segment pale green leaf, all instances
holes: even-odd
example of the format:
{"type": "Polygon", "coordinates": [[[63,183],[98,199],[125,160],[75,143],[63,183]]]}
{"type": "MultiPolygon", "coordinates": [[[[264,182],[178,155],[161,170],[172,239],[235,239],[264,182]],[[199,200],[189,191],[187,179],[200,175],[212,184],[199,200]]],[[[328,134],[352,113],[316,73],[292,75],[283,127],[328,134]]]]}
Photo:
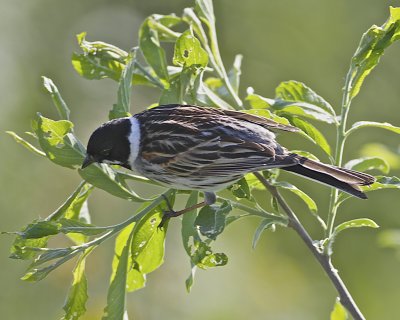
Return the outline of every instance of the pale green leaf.
{"type": "Polygon", "coordinates": [[[50,94],[56,108],[61,118],[65,120],[69,120],[70,111],[68,107],[62,97],[57,88],[51,79],[48,78],[43,76],[42,78],[43,80],[43,84],[46,89],[50,94]]]}
{"type": "Polygon", "coordinates": [[[46,154],[28,142],[16,134],[15,132],[11,131],[6,131],[6,133],[13,137],[15,141],[23,146],[30,151],[38,155],[46,157],[46,154]]]}
{"type": "Polygon", "coordinates": [[[152,68],[157,75],[164,87],[168,88],[169,77],[165,52],[161,46],[158,31],[156,27],[153,25],[157,23],[156,16],[149,16],[143,23],[140,28],[139,33],[139,42],[140,48],[147,62],[152,68]]]}
{"type": "Polygon", "coordinates": [[[379,227],[373,220],[366,218],[358,218],[360,219],[355,219],[344,222],[336,226],[333,231],[326,244],[325,249],[328,255],[332,255],[333,251],[333,244],[335,241],[338,234],[345,230],[353,228],[369,227],[370,228],[379,228],[379,227]]]}
{"type": "Polygon", "coordinates": [[[344,165],[345,168],[348,169],[364,172],[370,170],[378,170],[385,174],[389,173],[390,169],[389,165],[384,159],[377,157],[362,157],[364,158],[360,158],[351,160],[344,165]]]}
{"type": "Polygon", "coordinates": [[[72,285],[69,291],[68,296],[63,308],[65,312],[65,314],[62,319],[65,320],[78,320],[81,316],[85,314],[86,310],[86,303],[88,299],[87,286],[87,281],[85,273],[85,265],[86,257],[88,253],[82,255],[78,260],[76,265],[73,271],[73,280],[72,285]]]}
{"type": "Polygon", "coordinates": [[[226,216],[232,211],[232,207],[230,203],[225,201],[220,205],[216,205],[216,204],[203,207],[200,211],[195,221],[195,225],[199,228],[200,233],[210,239],[215,240],[218,235],[224,231],[226,221],[226,216]]]}
{"type": "Polygon", "coordinates": [[[352,58],[349,71],[346,77],[345,93],[348,97],[346,102],[346,106],[359,93],[361,86],[368,75],[376,66],[379,62],[380,58],[383,54],[385,49],[391,45],[392,43],[400,38],[400,8],[396,8],[390,7],[390,18],[380,27],[375,25],[370,28],[367,32],[363,34],[358,47],[352,58]]]}
{"type": "Polygon", "coordinates": [[[364,192],[368,192],[377,190],[382,189],[400,189],[400,180],[398,177],[394,176],[390,177],[384,176],[376,176],[376,182],[375,182],[371,185],[362,187],[362,191],[364,192]]]}
{"type": "Polygon", "coordinates": [[[126,64],[121,74],[121,79],[120,77],[117,98],[117,103],[113,105],[113,109],[109,113],[109,120],[117,118],[130,116],[130,104],[131,100],[132,80],[133,75],[134,71],[134,67],[136,60],[136,49],[134,49],[128,56],[126,60],[126,64]]]}
{"type": "Polygon", "coordinates": [[[46,154],[47,157],[53,162],[59,165],[70,168],[74,168],[81,165],[84,157],[84,148],[72,133],[73,124],[70,121],[64,120],[55,121],[44,117],[38,114],[35,120],[33,120],[32,125],[33,130],[37,136],[40,145],[42,149],[46,154]]]}
{"type": "Polygon", "coordinates": [[[285,101],[300,102],[304,102],[313,105],[317,106],[328,112],[335,117],[335,112],[331,105],[327,101],[312,90],[303,83],[296,81],[292,81],[281,82],[276,89],[276,99],[280,99],[285,101]]]}
{"type": "Polygon", "coordinates": [[[297,117],[290,117],[290,122],[296,127],[300,129],[305,135],[305,136],[321,148],[324,152],[330,156],[331,154],[331,148],[328,142],[322,133],[315,127],[308,122],[301,119],[297,117]]]}
{"type": "Polygon", "coordinates": [[[400,127],[398,127],[394,126],[389,123],[384,123],[369,121],[360,121],[355,123],[354,123],[350,129],[348,130],[346,134],[347,136],[352,133],[359,129],[368,127],[372,127],[384,129],[395,133],[400,134],[400,127]]]}
{"type": "Polygon", "coordinates": [[[175,44],[174,55],[173,60],[174,64],[187,67],[194,66],[205,68],[208,63],[208,56],[206,51],[202,48],[200,43],[198,39],[194,36],[192,30],[190,29],[183,33],[177,40],[175,44]]]}
{"type": "Polygon", "coordinates": [[[271,229],[273,229],[276,222],[274,219],[268,218],[264,218],[266,219],[263,219],[257,228],[254,235],[252,243],[252,247],[254,250],[264,230],[271,229]]]}
{"type": "Polygon", "coordinates": [[[115,249],[115,253],[112,264],[112,271],[110,285],[107,296],[107,304],[104,310],[103,320],[122,320],[124,315],[126,300],[127,280],[128,270],[131,266],[129,265],[130,253],[130,249],[133,233],[132,234],[133,227],[133,223],[121,231],[116,240],[115,249]]]}
{"type": "Polygon", "coordinates": [[[340,302],[340,300],[341,299],[337,298],[333,309],[330,315],[330,320],[346,320],[348,319],[348,315],[346,310],[340,302]]]}

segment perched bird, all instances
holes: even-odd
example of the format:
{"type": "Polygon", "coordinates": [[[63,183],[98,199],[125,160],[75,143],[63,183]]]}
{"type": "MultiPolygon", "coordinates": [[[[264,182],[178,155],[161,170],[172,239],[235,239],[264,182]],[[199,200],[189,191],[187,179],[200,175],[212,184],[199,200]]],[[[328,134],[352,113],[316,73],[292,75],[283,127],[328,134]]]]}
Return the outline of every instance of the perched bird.
{"type": "Polygon", "coordinates": [[[274,168],[279,168],[336,188],[362,199],[367,198],[359,187],[372,184],[376,179],[370,175],[321,163],[290,152],[276,142],[273,130],[298,131],[295,127],[281,124],[266,118],[240,112],[188,105],[172,104],[158,106],[130,117],[117,119],[106,122],[94,131],[89,140],[87,148],[87,155],[82,165],[82,169],[95,162],[119,165],[135,171],[144,176],[172,188],[183,190],[196,190],[204,192],[204,201],[192,207],[177,212],[173,211],[165,213],[166,218],[177,216],[193,209],[214,203],[216,199],[214,192],[226,188],[248,173],[274,168]]]}

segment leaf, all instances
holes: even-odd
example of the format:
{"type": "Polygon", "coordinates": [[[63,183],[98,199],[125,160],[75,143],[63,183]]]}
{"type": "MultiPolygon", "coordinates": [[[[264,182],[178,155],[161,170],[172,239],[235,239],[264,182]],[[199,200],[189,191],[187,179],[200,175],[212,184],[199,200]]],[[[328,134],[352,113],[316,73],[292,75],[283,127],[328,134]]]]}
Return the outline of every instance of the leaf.
{"type": "Polygon", "coordinates": [[[290,117],[290,122],[296,127],[300,129],[304,133],[306,137],[321,148],[324,152],[330,156],[332,155],[331,150],[331,148],[328,142],[322,133],[315,127],[308,122],[301,119],[297,117],[290,117]]]}
{"type": "Polygon", "coordinates": [[[73,282],[68,294],[68,296],[63,308],[65,312],[65,314],[62,319],[65,320],[76,320],[86,313],[86,303],[88,299],[87,286],[87,281],[85,273],[85,263],[87,255],[92,250],[88,250],[87,253],[81,255],[73,271],[73,282]]]}
{"type": "Polygon", "coordinates": [[[35,258],[35,259],[29,267],[29,269],[32,269],[37,267],[52,260],[53,260],[65,257],[73,252],[73,248],[54,248],[56,249],[50,248],[30,248],[29,250],[35,251],[41,253],[40,255],[35,258]]]}
{"type": "MultiPolygon", "coordinates": [[[[154,271],[163,263],[166,231],[167,227],[159,228],[158,227],[162,219],[163,213],[166,209],[166,205],[164,204],[158,206],[150,212],[135,225],[133,232],[133,236],[131,248],[131,252],[134,268],[144,274],[147,274],[154,271]]],[[[168,200],[172,207],[174,201],[174,195],[171,195],[168,200]]]]}
{"type": "Polygon", "coordinates": [[[72,63],[75,70],[82,76],[90,80],[94,79],[98,80],[99,79],[110,78],[117,81],[120,79],[121,73],[124,67],[126,57],[128,56],[128,53],[110,44],[100,41],[90,42],[85,40],[86,33],[84,32],[77,35],[78,43],[84,53],[80,54],[74,53],[72,57],[72,63]]]}
{"type": "Polygon", "coordinates": [[[285,101],[300,102],[304,102],[313,105],[317,106],[328,112],[333,116],[335,116],[335,112],[333,108],[327,101],[317,94],[303,83],[296,81],[292,81],[281,82],[275,91],[276,95],[276,99],[280,99],[285,101]]]}
{"type": "Polygon", "coordinates": [[[42,78],[43,80],[43,84],[46,89],[50,94],[53,100],[55,106],[61,118],[65,120],[69,120],[70,111],[69,109],[58,90],[58,89],[55,85],[52,80],[48,78],[43,76],[42,78]]]}
{"type": "Polygon", "coordinates": [[[34,250],[30,250],[30,248],[43,248],[47,246],[48,238],[48,237],[39,238],[35,239],[26,239],[21,236],[17,236],[12,245],[10,258],[14,259],[18,259],[27,260],[34,258],[38,253],[38,251],[34,250]]]}
{"type": "MultiPolygon", "coordinates": [[[[184,248],[189,257],[192,258],[192,249],[194,245],[195,241],[202,241],[195,226],[195,220],[197,216],[197,208],[191,211],[184,214],[182,218],[181,235],[184,248]]],[[[192,261],[190,261],[191,267],[190,276],[186,279],[185,283],[187,292],[190,292],[194,282],[194,278],[197,267],[192,261]]],[[[191,207],[198,203],[198,191],[192,191],[187,201],[185,208],[191,207]]]]}
{"type": "Polygon", "coordinates": [[[360,158],[351,160],[344,165],[345,169],[349,169],[363,172],[371,170],[378,170],[385,174],[388,174],[390,170],[389,164],[383,159],[378,157],[362,157],[364,158],[360,158]]]}
{"type": "Polygon", "coordinates": [[[208,56],[206,51],[202,48],[200,43],[198,39],[194,36],[192,30],[190,29],[184,32],[177,40],[175,44],[173,62],[176,65],[184,67],[189,67],[194,66],[203,68],[207,66],[208,62],[208,56]]]}
{"type": "Polygon", "coordinates": [[[396,148],[387,146],[383,144],[379,143],[365,143],[361,148],[360,153],[362,156],[369,157],[373,156],[381,158],[385,160],[389,165],[391,169],[399,169],[400,167],[400,159],[398,150],[396,148]]]}
{"type": "MultiPolygon", "coordinates": [[[[197,215],[197,208],[191,211],[184,214],[182,218],[181,234],[182,238],[183,245],[188,255],[191,256],[191,248],[195,240],[201,241],[196,227],[195,226],[195,222],[197,215]]],[[[198,203],[198,191],[192,191],[187,201],[185,208],[192,207],[198,203]]]]}
{"type": "Polygon", "coordinates": [[[228,261],[228,257],[223,253],[213,253],[210,246],[208,246],[205,242],[199,241],[195,241],[194,247],[194,251],[192,255],[192,262],[201,269],[205,269],[217,267],[226,265],[228,261]]]}
{"type": "Polygon", "coordinates": [[[98,165],[93,165],[88,167],[83,170],[79,168],[78,172],[83,179],[92,185],[105,191],[117,197],[128,200],[136,202],[144,202],[152,199],[146,199],[141,197],[131,190],[127,184],[125,183],[124,176],[114,170],[110,166],[103,164],[98,165]]]}
{"type": "Polygon", "coordinates": [[[23,146],[30,151],[38,155],[46,157],[46,154],[28,142],[16,134],[15,132],[11,131],[6,131],[6,133],[13,137],[15,141],[23,146]]]}
{"type": "Polygon", "coordinates": [[[287,101],[280,99],[274,99],[266,98],[254,93],[254,90],[251,88],[247,88],[247,95],[246,99],[250,104],[252,108],[257,109],[270,108],[279,116],[287,114],[304,117],[328,123],[328,124],[337,123],[336,117],[329,112],[318,106],[311,103],[300,101],[287,101]]]}
{"type": "Polygon", "coordinates": [[[178,17],[174,14],[168,15],[164,15],[154,14],[153,16],[154,20],[152,26],[155,30],[157,30],[160,41],[173,42],[177,41],[176,40],[180,35],[180,33],[176,32],[174,32],[171,28],[181,23],[182,22],[182,18],[178,17]]]}
{"type": "Polygon", "coordinates": [[[247,179],[243,177],[228,188],[236,198],[242,199],[243,198],[248,199],[250,200],[252,196],[251,195],[250,188],[246,180],[247,179]]]}
{"type": "Polygon", "coordinates": [[[115,253],[112,264],[112,273],[107,296],[107,304],[104,310],[103,320],[119,320],[123,319],[125,311],[128,267],[129,268],[130,249],[133,233],[132,234],[133,224],[131,224],[122,231],[118,236],[116,240],[115,253]]]}
{"type": "Polygon", "coordinates": [[[200,211],[195,221],[195,225],[199,228],[200,233],[210,239],[215,240],[218,235],[224,230],[226,217],[232,210],[232,206],[228,201],[224,201],[221,205],[211,205],[203,207],[200,211]]]}
{"type": "Polygon", "coordinates": [[[351,60],[350,68],[346,76],[345,93],[349,96],[345,105],[349,105],[350,101],[358,94],[365,79],[368,75],[376,66],[379,62],[380,58],[383,54],[385,49],[391,45],[392,43],[400,38],[400,8],[396,8],[390,7],[390,18],[380,27],[375,25],[370,28],[367,32],[363,34],[358,47],[351,60]]]}
{"type": "Polygon", "coordinates": [[[316,214],[318,210],[317,206],[314,200],[304,192],[293,185],[287,182],[280,181],[282,182],[276,182],[275,181],[274,186],[288,190],[295,194],[306,204],[308,208],[312,213],[316,214]]]}
{"type": "Polygon", "coordinates": [[[160,105],[167,104],[179,103],[184,104],[197,104],[199,86],[201,85],[202,70],[193,65],[194,66],[188,67],[183,68],[181,73],[171,77],[170,82],[170,86],[163,91],[159,102],[160,105]]]}
{"type": "Polygon", "coordinates": [[[63,120],[56,121],[43,117],[39,113],[34,121],[33,119],[32,126],[33,130],[37,136],[40,145],[42,149],[46,154],[47,157],[53,162],[64,167],[73,168],[81,165],[83,160],[85,151],[83,146],[75,137],[72,132],[73,125],[71,121],[63,120]]]}
{"type": "Polygon", "coordinates": [[[167,66],[166,58],[164,49],[161,46],[157,28],[153,27],[156,22],[157,16],[154,15],[147,18],[143,23],[140,28],[139,33],[139,42],[140,48],[147,62],[152,68],[157,75],[164,87],[168,89],[169,76],[167,66]]]}
{"type": "Polygon", "coordinates": [[[376,183],[375,181],[372,185],[361,187],[361,188],[363,192],[368,192],[377,190],[382,189],[400,189],[400,180],[398,177],[394,176],[390,177],[384,176],[376,176],[376,183]]]}
{"type": "Polygon", "coordinates": [[[50,221],[45,221],[41,220],[43,221],[35,221],[27,225],[27,226],[24,230],[20,232],[21,237],[24,239],[36,239],[46,237],[52,235],[58,234],[60,232],[61,224],[56,222],[50,221]]]}
{"type": "Polygon", "coordinates": [[[228,78],[232,86],[237,95],[239,93],[239,89],[241,72],[241,67],[243,56],[244,55],[238,54],[235,57],[234,62],[232,67],[229,71],[228,74],[228,78]]]}
{"type": "Polygon", "coordinates": [[[276,222],[274,219],[268,218],[264,218],[259,225],[256,230],[253,239],[252,243],[252,247],[254,250],[264,230],[271,229],[269,228],[273,229],[276,222]]]}
{"type": "Polygon", "coordinates": [[[394,126],[389,123],[384,123],[369,121],[360,121],[355,123],[354,123],[350,129],[346,132],[346,136],[350,135],[350,134],[359,129],[367,127],[372,127],[381,128],[395,133],[400,134],[400,127],[398,127],[394,126]]]}
{"type": "Polygon", "coordinates": [[[334,241],[335,241],[338,234],[343,231],[352,228],[370,227],[371,228],[379,228],[379,227],[373,220],[366,218],[360,218],[358,219],[350,220],[342,223],[337,226],[336,226],[328,240],[326,246],[326,251],[329,256],[332,255],[333,251],[332,249],[334,241]]]}
{"type": "Polygon", "coordinates": [[[132,80],[134,69],[134,65],[136,61],[136,48],[127,56],[126,64],[122,72],[119,84],[117,98],[118,96],[117,103],[113,105],[113,109],[109,112],[109,119],[111,120],[116,118],[127,117],[131,115],[130,112],[131,95],[132,85],[132,80]]]}
{"type": "Polygon", "coordinates": [[[330,315],[330,320],[346,320],[348,319],[348,315],[346,310],[340,302],[340,300],[338,297],[335,302],[334,308],[330,315]]]}

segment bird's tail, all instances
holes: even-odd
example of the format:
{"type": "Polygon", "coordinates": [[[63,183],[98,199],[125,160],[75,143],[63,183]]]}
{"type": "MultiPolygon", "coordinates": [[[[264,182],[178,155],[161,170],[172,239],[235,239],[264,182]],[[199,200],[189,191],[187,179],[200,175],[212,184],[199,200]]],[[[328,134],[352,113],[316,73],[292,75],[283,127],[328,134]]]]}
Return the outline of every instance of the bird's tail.
{"type": "Polygon", "coordinates": [[[282,167],[281,169],[301,175],[336,188],[359,198],[367,199],[366,194],[361,191],[360,186],[364,186],[369,185],[375,182],[375,178],[373,176],[363,173],[355,171],[321,163],[298,155],[292,154],[299,163],[292,166],[282,167]]]}

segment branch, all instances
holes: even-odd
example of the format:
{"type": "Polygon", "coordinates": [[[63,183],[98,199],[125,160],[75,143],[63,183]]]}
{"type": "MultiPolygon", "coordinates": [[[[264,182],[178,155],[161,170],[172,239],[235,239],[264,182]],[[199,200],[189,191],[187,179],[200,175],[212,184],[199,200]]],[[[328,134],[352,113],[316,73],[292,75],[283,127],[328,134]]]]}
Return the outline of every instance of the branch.
{"type": "Polygon", "coordinates": [[[278,202],[287,215],[289,220],[288,226],[294,229],[318,261],[332,282],[338,292],[341,304],[346,308],[355,320],[365,320],[365,318],[359,309],[338,273],[332,264],[330,257],[326,255],[314,245],[313,241],[308,233],[304,228],[293,211],[288,205],[277,189],[277,188],[270,184],[259,172],[253,173],[278,202]]]}

